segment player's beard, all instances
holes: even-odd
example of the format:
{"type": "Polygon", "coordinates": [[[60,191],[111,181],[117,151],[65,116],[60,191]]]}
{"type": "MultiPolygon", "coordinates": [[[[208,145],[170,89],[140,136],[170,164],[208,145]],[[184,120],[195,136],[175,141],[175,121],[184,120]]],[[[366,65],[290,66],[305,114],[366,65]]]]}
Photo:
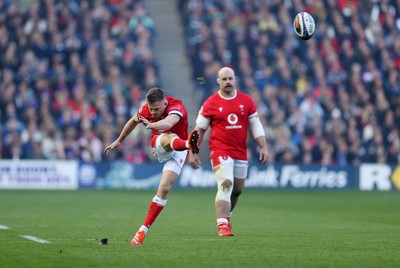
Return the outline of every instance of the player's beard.
{"type": "Polygon", "coordinates": [[[224,93],[230,95],[233,93],[234,89],[233,85],[226,85],[223,89],[224,93]]]}

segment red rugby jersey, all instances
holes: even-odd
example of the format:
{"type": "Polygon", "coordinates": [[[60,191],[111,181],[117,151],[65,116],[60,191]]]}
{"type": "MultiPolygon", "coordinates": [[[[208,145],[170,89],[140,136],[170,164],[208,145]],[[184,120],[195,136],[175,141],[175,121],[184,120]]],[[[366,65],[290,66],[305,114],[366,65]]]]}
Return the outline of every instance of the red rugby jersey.
{"type": "Polygon", "coordinates": [[[177,134],[179,138],[184,139],[188,139],[188,118],[187,111],[181,100],[171,97],[167,96],[166,99],[168,103],[166,108],[163,114],[160,118],[153,118],[149,110],[147,102],[139,109],[138,113],[145,118],[150,122],[156,122],[166,118],[169,114],[176,114],[181,118],[171,129],[160,132],[152,129],[150,140],[150,146],[155,148],[155,143],[157,136],[163,133],[173,133],[177,134]]]}
{"type": "Polygon", "coordinates": [[[209,119],[211,131],[209,141],[211,159],[215,153],[215,155],[229,156],[237,160],[247,160],[247,145],[246,145],[248,129],[248,119],[257,116],[257,111],[256,106],[252,98],[248,95],[242,92],[236,91],[236,95],[231,98],[222,97],[218,92],[213,95],[206,100],[199,112],[203,116],[209,119]]]}

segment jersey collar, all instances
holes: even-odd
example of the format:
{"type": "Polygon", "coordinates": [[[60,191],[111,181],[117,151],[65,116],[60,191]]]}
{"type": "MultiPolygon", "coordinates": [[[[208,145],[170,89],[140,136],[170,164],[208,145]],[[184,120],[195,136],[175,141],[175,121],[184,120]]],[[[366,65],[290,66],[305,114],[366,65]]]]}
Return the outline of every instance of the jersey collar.
{"type": "Polygon", "coordinates": [[[226,100],[230,100],[236,98],[237,94],[237,90],[235,89],[234,88],[235,91],[234,96],[230,97],[228,97],[228,98],[221,95],[220,91],[218,91],[219,96],[224,99],[226,100]]]}

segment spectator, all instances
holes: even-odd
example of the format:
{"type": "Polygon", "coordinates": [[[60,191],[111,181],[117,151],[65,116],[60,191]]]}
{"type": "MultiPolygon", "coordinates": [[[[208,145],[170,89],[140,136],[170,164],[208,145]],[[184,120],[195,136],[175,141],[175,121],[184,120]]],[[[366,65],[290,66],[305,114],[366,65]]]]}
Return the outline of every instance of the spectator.
{"type": "MultiPolygon", "coordinates": [[[[277,156],[276,162],[295,162],[307,164],[342,165],[364,162],[384,162],[392,164],[399,164],[398,150],[400,125],[393,122],[400,122],[400,78],[400,36],[400,1],[304,1],[222,1],[212,0],[204,1],[180,0],[179,5],[186,30],[187,50],[193,66],[193,78],[206,77],[205,83],[197,86],[204,99],[210,96],[215,77],[208,77],[209,62],[213,61],[218,65],[229,64],[240,71],[236,72],[240,80],[239,87],[250,91],[254,87],[264,94],[258,107],[261,120],[265,122],[267,141],[276,150],[270,154],[277,156]],[[304,10],[312,13],[317,25],[314,37],[305,42],[297,38],[292,29],[292,18],[299,12],[304,10]],[[277,136],[274,132],[278,121],[280,130],[290,129],[277,136]]],[[[256,155],[255,146],[249,146],[252,156],[256,155]]]]}
{"type": "MultiPolygon", "coordinates": [[[[152,47],[154,37],[156,33],[153,20],[147,12],[141,0],[125,1],[94,1],[82,0],[50,1],[33,1],[28,10],[21,10],[16,1],[3,1],[0,10],[0,97],[0,129],[1,133],[0,158],[59,159],[73,159],[80,158],[85,161],[102,161],[101,149],[120,132],[121,122],[132,116],[140,106],[143,95],[140,85],[158,85],[159,81],[157,64],[153,56],[152,47]]],[[[142,136],[137,134],[124,150],[137,152],[138,158],[131,156],[132,161],[141,163],[151,159],[141,144],[142,136]]],[[[113,155],[114,159],[121,159],[127,156],[121,152],[113,155]]]]}

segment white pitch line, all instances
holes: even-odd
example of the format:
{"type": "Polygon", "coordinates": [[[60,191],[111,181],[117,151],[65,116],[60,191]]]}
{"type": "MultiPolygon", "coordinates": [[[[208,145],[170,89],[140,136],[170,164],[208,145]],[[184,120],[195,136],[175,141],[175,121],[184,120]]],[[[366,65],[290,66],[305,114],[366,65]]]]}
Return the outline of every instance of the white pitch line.
{"type": "Polygon", "coordinates": [[[42,239],[32,236],[28,235],[21,235],[21,237],[22,237],[29,240],[40,243],[50,243],[49,241],[42,239]]]}
{"type": "Polygon", "coordinates": [[[0,225],[0,230],[6,230],[11,229],[9,227],[4,225],[0,225]]]}

